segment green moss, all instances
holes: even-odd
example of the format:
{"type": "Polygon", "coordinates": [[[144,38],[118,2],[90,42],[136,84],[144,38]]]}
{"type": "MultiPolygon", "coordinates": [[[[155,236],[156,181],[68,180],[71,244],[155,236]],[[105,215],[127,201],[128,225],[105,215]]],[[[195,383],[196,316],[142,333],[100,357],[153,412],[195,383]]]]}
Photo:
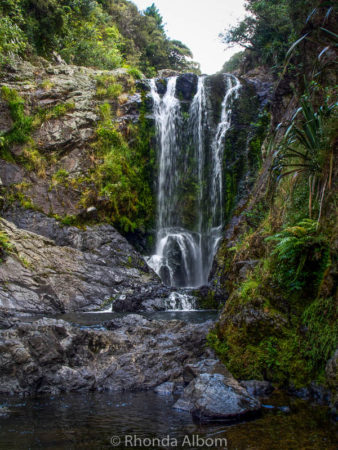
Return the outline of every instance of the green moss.
{"type": "MultiPolygon", "coordinates": [[[[98,219],[114,224],[121,232],[128,232],[137,230],[145,230],[154,219],[154,194],[152,188],[153,170],[155,158],[152,142],[154,131],[153,127],[145,116],[145,104],[141,109],[140,118],[137,125],[130,124],[122,133],[112,119],[111,105],[106,102],[99,106],[101,119],[96,129],[97,141],[92,145],[98,163],[92,168],[85,183],[89,186],[83,192],[81,204],[86,207],[98,202],[98,219]]],[[[106,78],[100,82],[106,82],[106,78]]]]}
{"type": "Polygon", "coordinates": [[[6,256],[6,255],[12,251],[13,247],[13,246],[10,241],[8,234],[4,231],[0,231],[0,264],[6,256]]]}
{"type": "MultiPolygon", "coordinates": [[[[236,286],[232,285],[232,292],[225,306],[219,322],[208,336],[208,343],[235,376],[244,379],[267,379],[282,385],[293,384],[298,387],[306,385],[315,380],[321,383],[325,381],[324,375],[325,365],[337,346],[337,303],[331,298],[316,298],[318,290],[318,280],[323,278],[324,269],[327,265],[327,244],[325,244],[324,261],[318,249],[313,253],[314,235],[310,233],[308,237],[311,241],[305,250],[303,245],[297,248],[301,255],[307,255],[316,253],[316,269],[311,258],[303,263],[302,274],[310,277],[302,290],[297,291],[285,284],[276,283],[276,280],[284,270],[292,271],[293,280],[300,262],[289,255],[285,262],[285,268],[282,267],[283,262],[275,262],[272,252],[247,274],[247,278],[236,286]]],[[[305,228],[291,230],[300,238],[304,237],[305,228]]],[[[229,259],[233,262],[236,252],[229,259]]],[[[315,245],[323,241],[318,241],[316,236],[315,245]]],[[[243,251],[243,247],[236,250],[243,251]]]]}
{"type": "Polygon", "coordinates": [[[53,173],[53,181],[54,181],[59,184],[61,184],[65,186],[68,186],[69,177],[69,173],[67,170],[63,169],[59,169],[54,175],[53,173]]]}
{"type": "Polygon", "coordinates": [[[98,98],[102,99],[107,98],[115,100],[122,94],[123,88],[122,84],[118,83],[116,76],[104,74],[96,77],[97,87],[96,94],[98,98]]]}
{"type": "Polygon", "coordinates": [[[69,226],[77,226],[79,225],[79,221],[77,217],[73,215],[65,215],[61,220],[62,225],[69,226]]]}
{"type": "Polygon", "coordinates": [[[271,118],[270,115],[265,108],[259,115],[256,122],[251,125],[253,129],[253,136],[249,142],[249,149],[248,156],[250,168],[252,173],[256,173],[262,165],[262,146],[266,137],[268,133],[271,118]]]}
{"type": "Polygon", "coordinates": [[[338,324],[336,320],[338,316],[338,305],[334,298],[320,298],[311,303],[304,311],[301,318],[302,324],[307,329],[305,347],[305,352],[309,364],[312,370],[322,376],[326,362],[333,355],[338,343],[338,324]]]}
{"type": "Polygon", "coordinates": [[[134,67],[132,67],[127,69],[127,73],[132,76],[135,80],[140,80],[144,77],[141,71],[138,69],[134,67]]]}
{"type": "Polygon", "coordinates": [[[68,102],[66,103],[59,104],[50,108],[40,109],[36,113],[33,118],[32,125],[35,128],[39,127],[43,122],[50,120],[59,118],[65,115],[69,112],[74,110],[75,106],[75,102],[68,102]]]}
{"type": "Polygon", "coordinates": [[[218,299],[216,298],[215,293],[212,289],[209,289],[207,293],[202,295],[200,291],[193,291],[193,295],[196,297],[198,308],[204,310],[215,310],[220,308],[220,303],[218,299]]]}
{"type": "Polygon", "coordinates": [[[1,97],[7,102],[10,112],[11,117],[13,121],[13,125],[10,131],[6,132],[3,136],[2,145],[0,149],[2,150],[1,156],[7,159],[8,153],[12,144],[24,144],[29,140],[32,129],[32,118],[25,114],[24,107],[25,103],[24,99],[20,96],[16,90],[4,85],[1,89],[1,97]]]}
{"type": "Polygon", "coordinates": [[[25,112],[25,101],[17,92],[17,91],[6,86],[2,86],[1,91],[2,98],[8,103],[13,124],[11,129],[2,136],[0,136],[0,157],[10,162],[15,162],[23,165],[26,169],[36,171],[40,177],[44,177],[47,165],[46,158],[40,154],[36,144],[31,136],[32,132],[45,121],[58,118],[64,115],[68,112],[74,109],[74,103],[67,103],[54,106],[53,108],[41,109],[32,116],[25,112]],[[11,152],[11,148],[14,144],[25,145],[21,156],[15,157],[11,152]]]}

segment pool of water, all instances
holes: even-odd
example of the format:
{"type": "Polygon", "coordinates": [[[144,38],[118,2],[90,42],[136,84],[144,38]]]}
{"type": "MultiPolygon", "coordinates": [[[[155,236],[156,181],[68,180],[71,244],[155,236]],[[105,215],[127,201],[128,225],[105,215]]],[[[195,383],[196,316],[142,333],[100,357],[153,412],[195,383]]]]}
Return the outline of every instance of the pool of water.
{"type": "MultiPolygon", "coordinates": [[[[59,315],[37,315],[30,317],[22,318],[23,321],[34,321],[44,317],[50,317],[64,320],[72,324],[87,327],[101,327],[105,321],[107,321],[118,318],[121,318],[131,313],[101,312],[90,312],[86,313],[80,312],[73,312],[59,315]]],[[[214,310],[196,310],[192,311],[172,311],[150,312],[139,312],[137,313],[149,319],[156,320],[180,320],[191,323],[202,323],[208,320],[217,320],[218,312],[214,310]]]]}
{"type": "Polygon", "coordinates": [[[0,398],[0,403],[8,407],[11,411],[8,417],[0,419],[0,449],[49,449],[156,448],[202,448],[239,450],[256,449],[265,450],[336,449],[336,427],[329,419],[327,409],[309,404],[302,401],[276,395],[269,400],[270,405],[286,405],[290,407],[290,413],[285,413],[276,408],[263,409],[261,417],[255,420],[234,425],[198,425],[193,422],[189,413],[177,411],[172,408],[175,399],[170,396],[161,396],[152,392],[124,393],[104,393],[93,392],[67,394],[54,397],[39,397],[32,399],[0,398]],[[199,440],[202,445],[195,445],[199,440]]]}

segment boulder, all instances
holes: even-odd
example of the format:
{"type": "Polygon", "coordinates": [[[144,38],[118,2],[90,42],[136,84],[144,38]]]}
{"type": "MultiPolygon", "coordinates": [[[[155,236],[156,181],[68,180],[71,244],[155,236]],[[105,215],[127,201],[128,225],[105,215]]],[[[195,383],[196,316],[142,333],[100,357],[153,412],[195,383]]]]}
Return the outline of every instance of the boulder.
{"type": "Polygon", "coordinates": [[[232,378],[232,376],[224,364],[222,364],[219,360],[208,358],[210,359],[205,359],[198,362],[194,364],[188,364],[184,367],[183,378],[185,383],[189,383],[201,374],[207,373],[212,374],[216,373],[221,374],[228,378],[232,378]]]}
{"type": "Polygon", "coordinates": [[[148,267],[143,259],[114,228],[108,225],[95,226],[82,230],[75,227],[61,227],[56,220],[36,212],[16,210],[10,216],[21,228],[16,227],[13,223],[0,218],[0,229],[7,234],[13,247],[5,260],[0,266],[0,308],[20,312],[43,313],[57,313],[69,311],[97,310],[98,309],[126,291],[131,292],[143,286],[160,284],[158,277],[148,267]]]}
{"type": "Polygon", "coordinates": [[[175,403],[174,408],[183,410],[190,411],[194,418],[202,423],[207,422],[229,422],[243,419],[258,413],[261,407],[260,402],[249,394],[231,375],[225,375],[218,373],[202,373],[193,379],[185,389],[181,398],[175,403]]]}

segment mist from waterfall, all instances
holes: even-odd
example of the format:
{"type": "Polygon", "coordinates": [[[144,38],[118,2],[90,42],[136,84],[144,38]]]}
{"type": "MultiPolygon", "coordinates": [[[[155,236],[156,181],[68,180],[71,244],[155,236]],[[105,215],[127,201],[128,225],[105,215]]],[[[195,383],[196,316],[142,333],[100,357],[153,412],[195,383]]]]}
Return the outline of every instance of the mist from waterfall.
{"type": "Polygon", "coordinates": [[[153,101],[153,112],[156,130],[158,170],[157,195],[156,253],[147,259],[148,263],[162,279],[165,284],[178,287],[197,287],[207,284],[208,278],[224,224],[223,201],[223,165],[224,141],[231,124],[231,104],[238,95],[241,83],[232,75],[224,75],[225,91],[219,122],[210,135],[211,124],[209,119],[208,92],[206,84],[206,77],[199,77],[195,94],[187,111],[183,111],[181,103],[177,96],[177,77],[168,78],[165,94],[160,95],[157,80],[150,80],[150,95],[153,101]]]}

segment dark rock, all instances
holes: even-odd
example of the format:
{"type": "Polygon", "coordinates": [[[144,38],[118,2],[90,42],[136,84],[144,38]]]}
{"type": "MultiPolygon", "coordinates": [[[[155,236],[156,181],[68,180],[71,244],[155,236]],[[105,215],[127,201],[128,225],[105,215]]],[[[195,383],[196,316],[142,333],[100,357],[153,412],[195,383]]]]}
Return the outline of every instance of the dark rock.
{"type": "Polygon", "coordinates": [[[61,227],[58,222],[39,213],[21,209],[13,211],[7,215],[23,229],[35,231],[39,234],[17,228],[13,223],[1,220],[1,229],[8,234],[14,250],[0,267],[0,306],[9,310],[50,313],[79,310],[91,310],[100,308],[103,304],[124,292],[142,291],[143,286],[160,285],[158,278],[148,267],[143,259],[114,228],[108,225],[89,227],[84,231],[74,227],[61,227]]]}
{"type": "Polygon", "coordinates": [[[19,322],[20,322],[20,317],[19,317],[13,312],[4,310],[0,310],[0,329],[7,329],[12,327],[19,322]]]}
{"type": "Polygon", "coordinates": [[[123,104],[121,108],[122,108],[124,115],[131,116],[135,116],[135,118],[138,118],[142,102],[141,94],[137,93],[136,94],[129,96],[127,101],[123,104]]]}
{"type": "Polygon", "coordinates": [[[158,78],[160,79],[156,79],[156,87],[158,94],[163,96],[166,92],[167,88],[167,79],[163,78],[158,78]]]}
{"type": "Polygon", "coordinates": [[[308,386],[300,388],[296,388],[293,386],[289,386],[288,393],[296,397],[306,400],[311,400],[321,404],[329,404],[330,400],[330,391],[326,388],[313,382],[308,386]]]}
{"type": "Polygon", "coordinates": [[[246,279],[248,272],[252,270],[259,262],[259,260],[249,260],[247,261],[239,261],[236,263],[239,267],[240,266],[239,272],[239,276],[242,280],[246,279]]]}
{"type": "Polygon", "coordinates": [[[176,96],[181,100],[190,102],[193,98],[196,93],[197,89],[198,78],[196,74],[188,73],[184,73],[186,74],[179,75],[177,79],[176,88],[176,96]]]}
{"type": "Polygon", "coordinates": [[[171,289],[158,283],[149,284],[145,286],[136,287],[133,292],[124,294],[118,297],[113,304],[113,310],[117,312],[156,311],[162,311],[166,309],[165,300],[171,293],[171,289]]]}
{"type": "Polygon", "coordinates": [[[242,386],[229,374],[228,376],[216,373],[202,373],[189,384],[185,389],[182,397],[175,403],[174,408],[190,411],[195,419],[201,422],[228,421],[240,420],[253,414],[257,414],[261,407],[258,400],[250,396],[242,386]]]}
{"type": "Polygon", "coordinates": [[[171,77],[178,76],[181,74],[180,72],[172,69],[163,69],[158,71],[159,78],[167,78],[171,77]]]}
{"type": "Polygon", "coordinates": [[[12,128],[13,124],[13,123],[10,112],[7,102],[6,102],[1,99],[0,100],[0,133],[1,135],[7,132],[12,128]]]}
{"type": "Polygon", "coordinates": [[[148,93],[150,90],[149,80],[143,79],[141,80],[136,80],[135,84],[138,91],[145,92],[143,93],[148,93]]]}
{"type": "Polygon", "coordinates": [[[219,360],[215,359],[205,359],[194,364],[187,364],[184,368],[183,377],[184,383],[189,383],[201,374],[207,373],[212,374],[216,373],[224,375],[226,377],[232,377],[231,373],[228,370],[225,365],[220,362],[219,360]]]}
{"type": "Polygon", "coordinates": [[[2,182],[2,185],[6,187],[10,186],[14,184],[21,183],[24,177],[24,170],[16,165],[5,161],[4,160],[0,160],[0,178],[2,182]]]}
{"type": "Polygon", "coordinates": [[[323,386],[313,382],[310,385],[309,390],[311,399],[312,399],[321,404],[328,404],[330,400],[330,391],[326,388],[323,386]]]}
{"type": "Polygon", "coordinates": [[[331,413],[333,418],[337,419],[338,415],[338,388],[337,390],[338,382],[338,350],[336,350],[333,356],[328,361],[326,365],[325,371],[327,383],[331,391],[330,406],[331,413]]]}
{"type": "Polygon", "coordinates": [[[101,330],[75,327],[64,321],[44,318],[30,323],[18,323],[9,329],[0,331],[0,393],[6,394],[23,393],[29,394],[42,393],[53,393],[90,390],[121,390],[152,389],[167,382],[181,382],[184,365],[205,357],[204,350],[207,334],[211,326],[211,322],[200,324],[188,324],[178,321],[151,321],[135,314],[112,322],[111,330],[101,330]]]}
{"type": "Polygon", "coordinates": [[[305,387],[301,388],[298,388],[298,389],[292,386],[288,389],[288,392],[289,394],[301,399],[305,400],[309,400],[311,397],[309,388],[305,387]]]}
{"type": "Polygon", "coordinates": [[[167,382],[157,386],[154,390],[155,392],[161,395],[173,395],[173,394],[175,390],[175,383],[171,382],[167,382]]]}
{"type": "Polygon", "coordinates": [[[327,381],[329,386],[333,387],[337,387],[338,383],[338,348],[333,355],[328,361],[326,365],[325,372],[327,381]]]}
{"type": "Polygon", "coordinates": [[[10,410],[10,409],[2,405],[0,405],[0,418],[5,418],[9,417],[11,411],[10,410]]]}
{"type": "Polygon", "coordinates": [[[257,397],[267,397],[273,392],[274,388],[271,383],[267,381],[253,380],[248,380],[246,381],[240,381],[241,386],[243,386],[247,391],[250,395],[257,397]]]}

